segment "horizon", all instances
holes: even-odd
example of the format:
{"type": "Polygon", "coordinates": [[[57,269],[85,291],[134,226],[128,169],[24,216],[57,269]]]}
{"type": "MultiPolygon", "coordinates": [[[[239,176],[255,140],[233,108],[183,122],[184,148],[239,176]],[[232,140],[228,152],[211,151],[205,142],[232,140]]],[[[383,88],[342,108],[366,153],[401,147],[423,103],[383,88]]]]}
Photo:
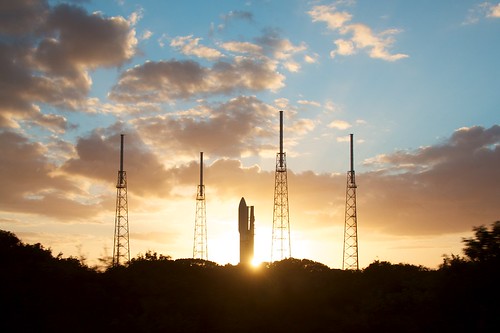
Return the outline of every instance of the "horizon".
{"type": "Polygon", "coordinates": [[[275,155],[279,150],[279,110],[284,110],[283,148],[287,158],[292,258],[317,261],[331,268],[341,268],[347,173],[349,169],[349,134],[354,133],[354,169],[356,173],[359,267],[365,267],[376,260],[435,267],[442,263],[442,256],[461,253],[462,238],[471,236],[473,226],[488,225],[500,219],[500,137],[498,88],[500,84],[500,1],[425,2],[389,1],[235,1],[171,3],[151,0],[121,0],[102,2],[39,0],[0,6],[0,81],[3,87],[0,100],[0,228],[15,233],[24,243],[39,243],[67,256],[85,256],[91,264],[113,253],[116,178],[120,165],[120,134],[125,134],[124,169],[127,173],[131,259],[149,250],[176,258],[188,258],[192,255],[200,152],[204,152],[203,182],[205,186],[209,260],[222,264],[239,262],[238,203],[243,196],[255,207],[255,260],[267,262],[271,256],[275,155]]]}

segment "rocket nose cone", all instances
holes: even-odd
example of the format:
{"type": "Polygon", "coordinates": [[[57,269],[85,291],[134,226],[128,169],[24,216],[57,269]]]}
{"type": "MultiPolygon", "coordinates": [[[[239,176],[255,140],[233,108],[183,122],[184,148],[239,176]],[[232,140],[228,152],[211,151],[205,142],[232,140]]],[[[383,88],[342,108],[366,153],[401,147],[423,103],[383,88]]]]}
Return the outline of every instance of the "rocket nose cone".
{"type": "Polygon", "coordinates": [[[243,207],[242,206],[246,207],[246,202],[243,196],[240,201],[239,207],[243,207]]]}

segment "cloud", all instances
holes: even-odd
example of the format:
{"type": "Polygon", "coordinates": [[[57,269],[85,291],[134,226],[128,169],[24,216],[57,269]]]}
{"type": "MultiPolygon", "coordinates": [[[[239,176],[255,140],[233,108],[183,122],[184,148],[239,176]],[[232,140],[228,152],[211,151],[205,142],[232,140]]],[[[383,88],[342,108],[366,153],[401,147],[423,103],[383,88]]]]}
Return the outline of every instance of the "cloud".
{"type": "Polygon", "coordinates": [[[223,156],[238,157],[245,153],[257,154],[263,148],[267,148],[269,138],[274,136],[271,126],[276,123],[277,113],[276,109],[251,96],[241,96],[232,99],[225,103],[201,106],[190,114],[184,113],[180,116],[174,114],[161,116],[145,117],[135,120],[134,124],[141,135],[150,145],[168,151],[176,151],[179,158],[184,155],[190,159],[202,151],[213,158],[223,156]]]}
{"type": "Polygon", "coordinates": [[[469,9],[466,17],[462,25],[469,25],[478,23],[481,19],[485,18],[500,18],[500,3],[496,4],[496,5],[489,2],[482,2],[469,9]]]}
{"type": "Polygon", "coordinates": [[[193,55],[200,58],[211,60],[216,60],[222,57],[223,55],[220,51],[199,44],[202,38],[193,38],[193,34],[188,36],[181,36],[173,38],[169,45],[180,52],[185,55],[193,55]]]}
{"type": "Polygon", "coordinates": [[[140,7],[135,11],[129,15],[128,21],[131,26],[134,26],[143,18],[144,14],[144,9],[140,7]]]}
{"type": "Polygon", "coordinates": [[[340,130],[344,130],[349,128],[353,126],[349,123],[345,121],[340,120],[336,120],[334,121],[333,121],[329,124],[328,125],[329,128],[335,128],[340,130]]]}
{"type": "Polygon", "coordinates": [[[2,13],[0,17],[0,33],[9,35],[20,36],[29,33],[35,33],[33,27],[37,27],[43,25],[44,21],[48,15],[50,9],[47,1],[17,0],[19,1],[12,1],[8,4],[3,4],[1,9],[2,13]]]}
{"type": "Polygon", "coordinates": [[[35,119],[34,124],[55,124],[60,129],[64,129],[64,119],[58,116],[40,113],[39,104],[45,103],[57,108],[76,110],[84,102],[92,83],[88,71],[101,67],[118,67],[134,56],[137,42],[135,32],[123,17],[103,17],[100,13],[89,14],[82,8],[66,4],[50,7],[44,2],[28,1],[16,1],[16,4],[10,7],[16,14],[16,20],[1,20],[0,30],[12,38],[4,38],[0,43],[0,84],[4,88],[0,89],[0,127],[18,127],[17,122],[24,119],[35,119]],[[22,24],[26,20],[31,20],[29,24],[22,24]],[[17,13],[21,14],[17,21],[17,13]]]}
{"type": "Polygon", "coordinates": [[[296,72],[300,70],[301,67],[299,63],[292,58],[297,54],[306,51],[307,47],[305,43],[295,45],[289,40],[281,37],[277,30],[271,29],[266,29],[262,36],[256,38],[254,42],[262,48],[262,54],[281,62],[286,69],[292,72],[296,72]]]}
{"type": "Polygon", "coordinates": [[[253,43],[247,42],[243,42],[229,41],[231,42],[226,42],[221,44],[221,47],[226,50],[232,52],[247,54],[252,54],[257,55],[262,54],[263,50],[261,46],[253,43]]]}
{"type": "Polygon", "coordinates": [[[174,184],[173,173],[165,168],[154,153],[149,150],[135,131],[125,130],[118,124],[106,129],[96,129],[88,136],[79,139],[75,148],[76,156],[66,161],[61,168],[67,174],[83,176],[88,179],[98,180],[105,183],[112,184],[117,178],[117,171],[119,167],[120,145],[120,132],[126,132],[124,154],[124,163],[128,178],[134,179],[129,182],[129,193],[144,196],[169,197],[174,184]]]}
{"type": "Polygon", "coordinates": [[[303,105],[308,105],[317,107],[321,107],[321,104],[319,102],[306,100],[298,100],[297,103],[303,105]]]}
{"type": "Polygon", "coordinates": [[[63,4],[54,8],[47,22],[47,29],[59,32],[59,38],[47,38],[41,42],[35,56],[40,66],[49,70],[54,73],[74,72],[80,66],[91,69],[99,67],[115,67],[121,65],[130,59],[135,54],[137,42],[135,35],[135,30],[131,29],[129,22],[122,17],[114,17],[106,18],[97,13],[88,14],[81,8],[63,4]]]}
{"type": "Polygon", "coordinates": [[[149,30],[144,30],[143,34],[141,36],[141,40],[146,40],[150,39],[153,35],[153,32],[149,30]]]}
{"type": "Polygon", "coordinates": [[[41,112],[37,112],[32,115],[31,119],[27,120],[28,123],[33,124],[46,129],[52,132],[57,133],[64,133],[68,128],[73,127],[69,125],[67,120],[64,116],[53,114],[42,114],[41,112]]]}
{"type": "Polygon", "coordinates": [[[341,12],[337,11],[335,5],[319,5],[313,7],[308,13],[312,18],[313,22],[325,22],[330,30],[335,30],[340,28],[344,26],[348,22],[352,20],[352,15],[346,12],[341,12]]]}
{"type": "Polygon", "coordinates": [[[489,13],[487,15],[488,17],[495,18],[500,18],[500,3],[499,3],[495,5],[491,5],[491,7],[489,9],[489,13]]]}
{"type": "Polygon", "coordinates": [[[348,40],[339,39],[334,41],[334,43],[337,47],[336,51],[332,51],[330,54],[332,58],[337,54],[345,56],[354,54],[356,51],[355,46],[353,42],[349,40],[348,40]]]}
{"type": "Polygon", "coordinates": [[[50,217],[69,222],[75,219],[87,219],[96,215],[104,209],[103,202],[98,198],[88,200],[86,191],[78,186],[75,182],[57,172],[57,166],[47,159],[47,148],[39,143],[32,143],[22,135],[9,131],[0,131],[0,138],[0,163],[2,171],[0,175],[0,182],[4,185],[0,186],[0,210],[4,212],[10,212],[26,214],[37,214],[50,217]]]}
{"type": "Polygon", "coordinates": [[[250,23],[254,22],[253,21],[253,15],[251,12],[247,11],[231,11],[227,14],[221,15],[221,17],[223,21],[223,23],[219,24],[218,27],[218,31],[222,31],[225,30],[230,23],[231,22],[235,20],[239,20],[246,21],[250,23]]]}
{"type": "Polygon", "coordinates": [[[275,91],[284,86],[284,76],[276,72],[276,64],[264,59],[259,61],[243,57],[236,57],[234,61],[228,62],[218,61],[211,68],[203,67],[195,61],[181,61],[173,60],[169,61],[147,62],[126,71],[121,75],[118,82],[113,88],[109,96],[113,100],[120,102],[134,103],[142,101],[157,102],[165,102],[177,99],[187,99],[197,96],[206,96],[244,91],[257,91],[268,90],[275,91]]]}
{"type": "Polygon", "coordinates": [[[355,54],[359,50],[366,50],[371,58],[381,59],[388,61],[396,61],[408,57],[408,55],[400,53],[396,54],[390,54],[389,49],[395,41],[393,36],[401,31],[397,29],[388,29],[377,34],[373,32],[371,28],[366,25],[358,23],[354,24],[349,23],[352,19],[352,15],[346,12],[338,11],[335,5],[319,5],[313,7],[308,13],[312,18],[312,22],[325,22],[329,30],[335,31],[342,35],[346,35],[350,36],[349,38],[337,39],[334,42],[337,48],[329,53],[332,58],[338,55],[346,56],[355,54]]]}
{"type": "MultiPolygon", "coordinates": [[[[365,233],[377,232],[386,234],[411,236],[466,232],[473,226],[489,223],[499,217],[498,203],[500,178],[497,170],[500,163],[500,126],[494,126],[488,129],[476,127],[458,130],[444,143],[410,152],[397,152],[383,157],[383,169],[357,174],[357,203],[359,228],[365,233]],[[414,167],[410,165],[422,165],[426,168],[414,167]]],[[[342,226],[344,221],[346,174],[317,174],[309,171],[300,173],[293,172],[294,159],[290,157],[287,161],[290,211],[293,232],[298,233],[314,228],[325,232],[334,225],[342,226]]],[[[273,185],[273,172],[266,172],[256,166],[244,167],[239,161],[223,159],[213,163],[207,170],[207,186],[221,200],[235,200],[243,195],[254,203],[259,211],[272,211],[273,185]]],[[[370,165],[379,169],[382,165],[370,165]]]]}
{"type": "Polygon", "coordinates": [[[243,20],[250,22],[254,21],[253,20],[253,15],[251,12],[247,11],[241,11],[235,10],[237,11],[231,11],[227,14],[222,16],[223,20],[227,22],[227,21],[236,19],[243,20]]]}
{"type": "Polygon", "coordinates": [[[368,162],[369,166],[378,167],[379,171],[368,173],[359,177],[361,191],[365,191],[364,197],[360,205],[365,211],[367,219],[380,222],[379,228],[390,233],[439,233],[464,231],[474,225],[484,224],[498,218],[498,185],[500,181],[498,170],[500,163],[500,126],[496,125],[488,129],[479,126],[457,130],[450,138],[440,145],[424,147],[412,152],[398,151],[392,154],[380,156],[376,159],[368,162]]]}
{"type": "Polygon", "coordinates": [[[312,55],[306,55],[304,56],[304,60],[305,62],[310,64],[317,63],[318,61],[319,55],[315,53],[312,55]]]}
{"type": "MultiPolygon", "coordinates": [[[[294,45],[289,39],[282,38],[277,30],[273,29],[265,29],[261,36],[254,38],[253,42],[231,41],[222,43],[220,46],[224,49],[230,52],[244,54],[256,60],[264,60],[279,63],[282,67],[291,72],[298,72],[301,68],[301,63],[295,59],[297,54],[307,51],[307,45],[303,42],[298,45],[294,45]]],[[[305,55],[302,60],[307,63],[315,63],[317,60],[317,54],[305,55]]]]}

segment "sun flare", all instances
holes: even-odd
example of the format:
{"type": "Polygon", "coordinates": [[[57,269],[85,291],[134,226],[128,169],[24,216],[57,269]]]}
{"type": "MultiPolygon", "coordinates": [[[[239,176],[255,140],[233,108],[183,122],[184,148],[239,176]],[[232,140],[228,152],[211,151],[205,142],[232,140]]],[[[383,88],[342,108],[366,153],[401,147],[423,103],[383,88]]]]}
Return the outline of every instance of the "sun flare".
{"type": "Polygon", "coordinates": [[[254,268],[259,268],[262,263],[263,262],[258,259],[254,257],[251,262],[251,266],[254,268]]]}

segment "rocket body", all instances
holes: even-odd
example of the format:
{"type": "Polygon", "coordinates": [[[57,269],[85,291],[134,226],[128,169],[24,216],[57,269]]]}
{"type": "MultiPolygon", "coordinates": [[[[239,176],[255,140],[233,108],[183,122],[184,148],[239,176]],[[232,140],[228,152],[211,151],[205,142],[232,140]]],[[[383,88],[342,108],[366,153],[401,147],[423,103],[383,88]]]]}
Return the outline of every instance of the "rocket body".
{"type": "Polygon", "coordinates": [[[238,227],[240,235],[240,264],[251,264],[254,254],[254,224],[255,220],[254,213],[254,206],[247,206],[244,198],[242,197],[239,204],[238,213],[238,227]]]}

